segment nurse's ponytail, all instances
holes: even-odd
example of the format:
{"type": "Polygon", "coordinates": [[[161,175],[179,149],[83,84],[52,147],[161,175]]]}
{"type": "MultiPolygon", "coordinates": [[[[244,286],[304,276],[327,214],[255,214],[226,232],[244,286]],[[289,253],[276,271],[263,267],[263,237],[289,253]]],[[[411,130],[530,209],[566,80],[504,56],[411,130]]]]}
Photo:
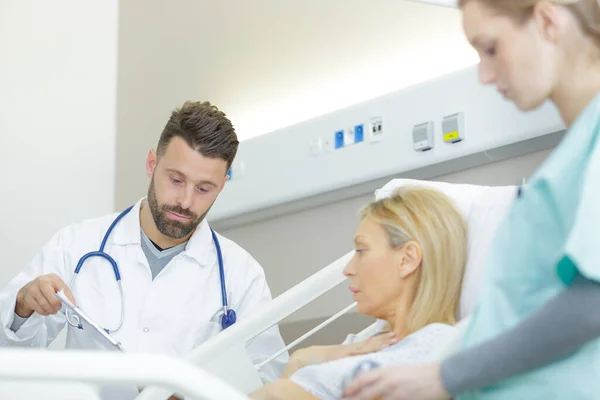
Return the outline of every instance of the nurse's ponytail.
{"type": "MultiPolygon", "coordinates": [[[[553,3],[562,5],[571,11],[576,18],[583,32],[594,39],[595,43],[600,47],[600,0],[551,0],[553,3]]],[[[515,19],[517,22],[522,23],[526,22],[532,14],[536,4],[545,0],[459,0],[458,4],[460,8],[464,7],[468,2],[477,1],[515,19]]]]}
{"type": "Polygon", "coordinates": [[[574,15],[584,33],[593,38],[597,45],[600,47],[600,0],[554,0],[554,2],[562,5],[569,9],[574,15]]]}

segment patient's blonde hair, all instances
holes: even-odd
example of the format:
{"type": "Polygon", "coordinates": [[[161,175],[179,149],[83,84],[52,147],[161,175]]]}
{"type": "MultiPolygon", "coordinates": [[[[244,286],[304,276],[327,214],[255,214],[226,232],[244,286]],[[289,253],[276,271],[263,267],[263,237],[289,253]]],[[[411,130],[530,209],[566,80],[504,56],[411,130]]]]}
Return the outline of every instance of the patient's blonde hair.
{"type": "Polygon", "coordinates": [[[465,219],[447,196],[438,191],[422,187],[408,186],[397,189],[391,197],[372,202],[360,212],[360,219],[368,218],[382,226],[387,234],[391,248],[398,248],[410,241],[418,242],[422,250],[422,262],[418,272],[418,287],[408,316],[407,327],[411,333],[416,331],[431,323],[437,322],[455,325],[467,255],[467,225],[465,219]]]}

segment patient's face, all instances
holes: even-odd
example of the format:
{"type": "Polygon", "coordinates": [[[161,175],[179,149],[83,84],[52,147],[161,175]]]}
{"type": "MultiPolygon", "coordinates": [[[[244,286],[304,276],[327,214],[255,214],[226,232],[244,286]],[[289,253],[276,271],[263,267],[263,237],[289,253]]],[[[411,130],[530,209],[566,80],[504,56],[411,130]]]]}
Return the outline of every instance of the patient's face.
{"type": "Polygon", "coordinates": [[[388,236],[380,224],[365,217],[360,224],[355,235],[355,255],[344,270],[344,275],[350,278],[350,289],[353,294],[354,299],[358,304],[358,311],[362,314],[382,319],[386,319],[395,312],[397,304],[401,295],[403,286],[403,280],[400,274],[399,264],[402,250],[392,248],[389,244],[388,236]]]}

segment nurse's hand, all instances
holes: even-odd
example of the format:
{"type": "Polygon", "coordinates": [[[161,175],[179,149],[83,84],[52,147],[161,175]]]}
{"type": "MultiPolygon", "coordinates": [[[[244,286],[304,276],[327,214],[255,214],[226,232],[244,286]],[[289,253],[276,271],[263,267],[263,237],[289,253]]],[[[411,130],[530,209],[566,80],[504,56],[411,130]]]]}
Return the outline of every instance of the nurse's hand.
{"type": "Polygon", "coordinates": [[[344,399],[353,400],[371,400],[375,399],[396,400],[449,400],[451,397],[444,387],[441,377],[439,364],[431,364],[427,365],[408,365],[387,367],[372,371],[362,373],[354,380],[347,385],[344,392],[344,399]]]}
{"type": "Polygon", "coordinates": [[[63,289],[65,294],[74,305],[75,301],[69,288],[60,277],[55,274],[41,275],[27,284],[18,291],[16,302],[15,313],[22,318],[28,318],[35,312],[44,316],[56,314],[62,308],[62,303],[55,294],[59,291],[63,289]]]}

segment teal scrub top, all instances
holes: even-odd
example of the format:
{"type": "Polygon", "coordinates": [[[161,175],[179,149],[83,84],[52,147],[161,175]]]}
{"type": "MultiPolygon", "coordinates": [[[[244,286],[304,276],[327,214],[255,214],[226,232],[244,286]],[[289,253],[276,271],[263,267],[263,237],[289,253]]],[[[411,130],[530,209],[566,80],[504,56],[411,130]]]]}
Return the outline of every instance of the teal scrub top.
{"type": "MultiPolygon", "coordinates": [[[[529,184],[521,190],[510,207],[504,220],[498,228],[486,268],[484,281],[479,301],[466,332],[463,344],[464,348],[472,347],[513,327],[562,291],[579,275],[600,282],[600,94],[582,112],[565,135],[562,141],[531,178],[529,184]]],[[[590,342],[570,356],[530,372],[504,380],[488,387],[458,396],[456,400],[554,399],[567,400],[600,399],[600,338],[590,342]]]]}

